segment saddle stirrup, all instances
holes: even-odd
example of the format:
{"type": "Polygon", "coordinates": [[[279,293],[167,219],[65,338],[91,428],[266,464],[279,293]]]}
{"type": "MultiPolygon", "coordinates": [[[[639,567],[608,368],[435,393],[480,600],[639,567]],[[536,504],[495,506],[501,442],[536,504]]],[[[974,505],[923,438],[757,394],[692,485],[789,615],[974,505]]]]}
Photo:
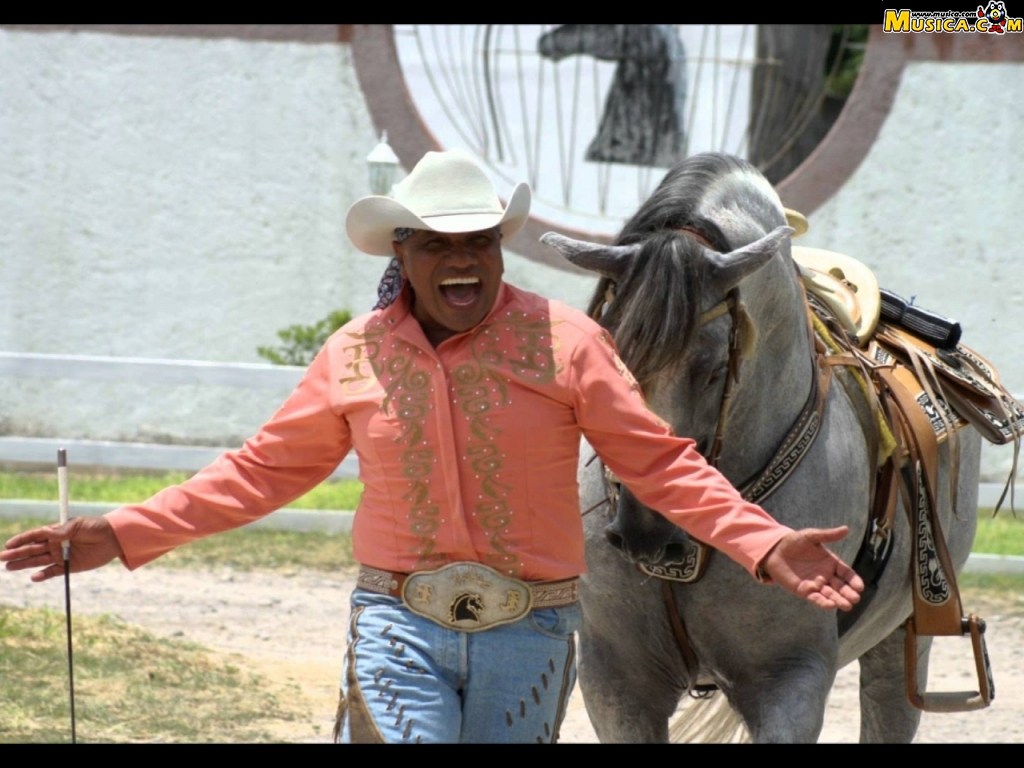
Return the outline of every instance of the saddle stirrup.
{"type": "Polygon", "coordinates": [[[986,708],[994,696],[994,686],[988,652],[984,637],[986,623],[973,613],[961,621],[961,636],[970,635],[975,661],[978,683],[977,691],[921,692],[917,683],[917,634],[914,618],[909,618],[905,625],[905,661],[907,692],[910,702],[921,711],[946,713],[976,710],[986,708]]]}

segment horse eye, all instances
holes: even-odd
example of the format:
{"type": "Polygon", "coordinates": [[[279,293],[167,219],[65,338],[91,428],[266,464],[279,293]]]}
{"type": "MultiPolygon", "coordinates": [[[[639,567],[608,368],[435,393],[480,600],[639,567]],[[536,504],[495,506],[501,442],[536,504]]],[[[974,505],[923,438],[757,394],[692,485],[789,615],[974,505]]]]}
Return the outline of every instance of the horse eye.
{"type": "Polygon", "coordinates": [[[716,384],[726,375],[728,367],[724,363],[711,370],[708,379],[708,384],[716,384]]]}

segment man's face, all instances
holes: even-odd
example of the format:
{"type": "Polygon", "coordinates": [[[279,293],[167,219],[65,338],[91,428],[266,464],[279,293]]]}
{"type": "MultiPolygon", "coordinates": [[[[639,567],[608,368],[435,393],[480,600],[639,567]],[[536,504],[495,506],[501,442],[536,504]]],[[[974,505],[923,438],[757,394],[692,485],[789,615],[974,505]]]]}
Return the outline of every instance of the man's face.
{"type": "Polygon", "coordinates": [[[414,291],[413,313],[434,347],[448,337],[469,330],[481,322],[493,306],[499,290],[503,273],[503,259],[498,228],[469,233],[443,233],[417,229],[407,240],[393,243],[395,253],[401,264],[403,273],[414,291]]]}

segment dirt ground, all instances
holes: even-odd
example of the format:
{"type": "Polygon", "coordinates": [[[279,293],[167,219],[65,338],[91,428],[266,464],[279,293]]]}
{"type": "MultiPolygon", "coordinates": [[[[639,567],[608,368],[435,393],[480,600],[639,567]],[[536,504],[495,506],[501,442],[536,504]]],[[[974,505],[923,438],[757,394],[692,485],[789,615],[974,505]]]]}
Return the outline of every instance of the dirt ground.
{"type": "MultiPolygon", "coordinates": [[[[277,735],[283,743],[328,743],[335,709],[347,621],[347,597],[353,585],[354,573],[331,576],[308,574],[285,576],[224,571],[201,573],[171,570],[152,565],[130,574],[115,563],[98,570],[72,576],[72,615],[110,613],[161,635],[185,638],[227,655],[305,698],[297,704],[309,717],[282,725],[277,735]]],[[[966,610],[979,614],[988,624],[986,636],[997,695],[987,709],[964,713],[925,713],[914,743],[1024,743],[1024,655],[1020,651],[1024,637],[1024,595],[1013,604],[986,601],[964,605],[966,610]]],[[[931,667],[929,691],[975,690],[977,686],[969,640],[958,638],[937,639],[931,667]]],[[[854,743],[858,740],[857,672],[855,664],[841,670],[828,704],[821,743],[854,743]]],[[[64,613],[63,581],[58,579],[42,584],[31,584],[26,574],[0,571],[0,603],[16,606],[47,606],[64,613]]],[[[562,734],[561,743],[584,743],[596,740],[577,689],[562,734]]]]}

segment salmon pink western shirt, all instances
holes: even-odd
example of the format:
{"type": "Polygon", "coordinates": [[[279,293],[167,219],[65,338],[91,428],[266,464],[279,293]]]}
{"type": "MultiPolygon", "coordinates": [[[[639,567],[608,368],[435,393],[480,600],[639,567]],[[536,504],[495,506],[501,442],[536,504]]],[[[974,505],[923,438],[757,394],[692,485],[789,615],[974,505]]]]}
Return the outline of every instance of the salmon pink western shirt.
{"type": "Polygon", "coordinates": [[[580,437],[584,435],[606,464],[640,501],[743,565],[752,575],[767,552],[791,530],[742,497],[696,450],[692,439],[673,436],[667,425],[648,408],[635,381],[618,356],[608,333],[581,311],[503,283],[494,307],[481,324],[432,347],[412,313],[408,289],[391,306],[355,318],[330,337],[289,397],[254,436],[180,485],[169,487],[142,504],[125,506],[106,514],[124,551],[125,565],[134,569],[188,541],[249,523],[293,501],[328,477],[351,449],[357,453],[364,491],[352,522],[353,555],[362,564],[401,573],[436,568],[454,561],[476,561],[526,581],[565,579],[585,571],[584,543],[577,482],[580,437]]]}

